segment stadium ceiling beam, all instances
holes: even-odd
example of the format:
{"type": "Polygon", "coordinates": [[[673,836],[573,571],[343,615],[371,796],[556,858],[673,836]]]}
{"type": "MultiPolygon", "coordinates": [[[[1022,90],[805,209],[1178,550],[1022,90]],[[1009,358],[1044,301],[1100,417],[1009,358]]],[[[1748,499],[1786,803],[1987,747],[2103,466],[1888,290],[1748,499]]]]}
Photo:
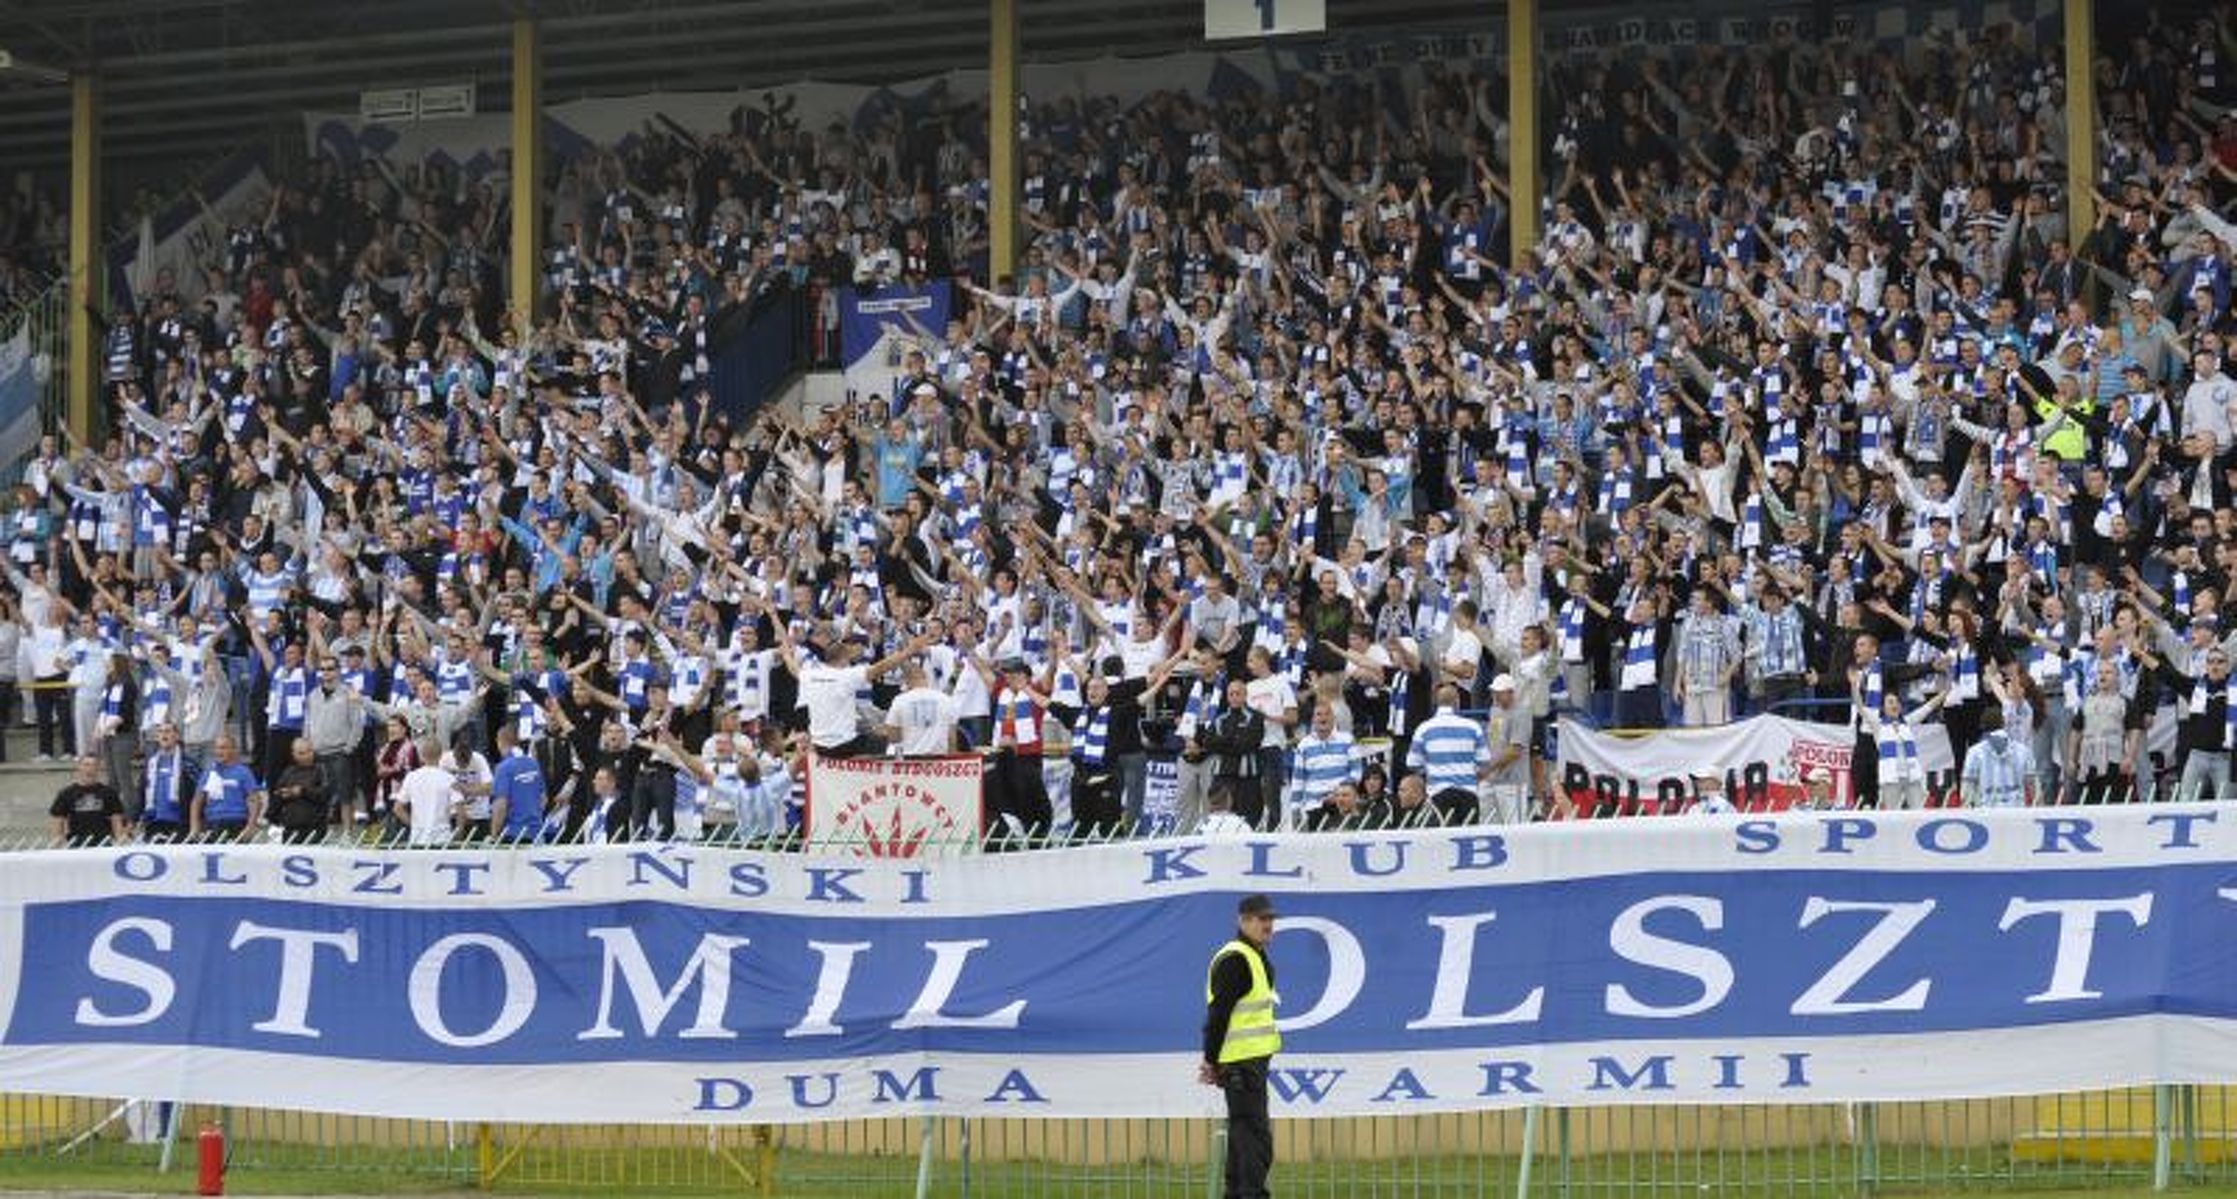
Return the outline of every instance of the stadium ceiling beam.
{"type": "MultiPolygon", "coordinates": [[[[661,21],[674,21],[681,27],[696,22],[721,22],[750,25],[739,19],[761,9],[773,16],[786,7],[781,0],[762,0],[758,3],[713,4],[661,10],[656,14],[626,12],[550,18],[541,23],[545,36],[556,49],[570,33],[596,33],[661,21]]],[[[239,67],[244,59],[330,56],[338,47],[334,40],[316,38],[225,47],[201,47],[142,56],[116,64],[119,68],[134,72],[202,65],[239,67]]],[[[440,46],[457,47],[471,42],[503,54],[510,43],[511,23],[485,21],[474,24],[406,30],[350,37],[345,48],[354,56],[383,51],[415,51],[440,46]]],[[[850,11],[862,26],[893,21],[895,14],[879,0],[841,0],[821,7],[819,12],[850,11]]],[[[704,38],[712,31],[703,24],[695,29],[678,28],[677,35],[704,38]]],[[[812,23],[780,22],[777,28],[788,30],[812,23]]],[[[770,26],[753,26],[757,32],[771,32],[770,26]]],[[[324,64],[330,72],[335,66],[329,58],[324,64]]]]}
{"type": "MultiPolygon", "coordinates": [[[[569,91],[593,79],[645,87],[645,66],[637,58],[668,52],[686,52],[678,68],[689,72],[695,59],[733,88],[741,77],[776,82],[804,77],[810,63],[860,59],[860,45],[852,36],[877,33],[904,37],[913,56],[939,48],[983,49],[987,42],[976,26],[957,30],[952,20],[933,17],[897,29],[890,20],[869,26],[857,21],[818,22],[775,36],[743,27],[728,34],[652,34],[604,41],[548,42],[544,50],[548,92],[569,91]],[[755,63],[719,58],[731,46],[754,51],[755,63]]],[[[229,109],[292,103],[315,109],[321,102],[353,107],[358,84],[335,83],[332,64],[309,63],[228,70],[229,89],[200,97],[191,111],[203,116],[229,109]],[[324,86],[258,86],[286,79],[318,79],[324,86]]],[[[505,51],[500,43],[403,57],[368,60],[361,71],[371,87],[385,70],[400,81],[471,72],[493,77],[505,70],[505,51]]],[[[117,118],[180,114],[176,73],[119,76],[110,87],[111,111],[117,118]]],[[[1110,37],[1136,31],[1133,17],[1069,23],[1063,31],[1064,42],[1084,50],[1105,45],[1110,37]]],[[[863,73],[890,75],[890,66],[879,60],[863,73]]],[[[127,137],[139,131],[128,127],[116,132],[127,137]]],[[[180,125],[167,123],[155,127],[174,130],[180,125]]],[[[1082,6],[1080,11],[1109,11],[1082,6]]]]}
{"type": "Polygon", "coordinates": [[[29,30],[45,41],[62,59],[62,65],[77,65],[91,58],[87,45],[78,39],[70,37],[48,21],[35,18],[20,4],[10,0],[0,0],[0,24],[17,25],[29,30]]]}
{"type": "MultiPolygon", "coordinates": [[[[181,101],[177,74],[118,79],[106,89],[109,156],[142,160],[193,142],[198,148],[223,149],[263,134],[272,107],[354,109],[358,83],[335,83],[330,63],[227,72],[235,86],[222,93],[200,94],[192,106],[181,101]]],[[[652,57],[665,50],[679,54],[664,84],[690,90],[741,90],[810,77],[842,82],[874,82],[892,76],[890,60],[862,53],[862,43],[819,26],[795,44],[739,27],[732,42],[702,33],[687,41],[650,34],[624,45],[621,59],[652,57]],[[735,48],[754,51],[751,63],[725,56],[735,48]]],[[[621,95],[647,87],[642,61],[618,61],[612,39],[546,47],[545,95],[621,95]]],[[[1137,18],[1107,16],[1111,10],[1082,4],[1076,11],[1104,15],[1104,20],[1070,21],[1051,30],[1041,57],[1089,56],[1122,42],[1131,55],[1154,54],[1192,46],[1188,35],[1142,42],[1137,18]]],[[[505,42],[366,63],[360,77],[375,81],[384,70],[403,80],[461,73],[489,83],[505,71],[505,42]]],[[[0,156],[58,161],[67,155],[66,139],[34,101],[13,105],[0,95],[0,128],[19,134],[0,133],[0,156]]],[[[905,40],[917,65],[927,71],[984,66],[985,27],[974,21],[933,34],[912,30],[905,40]]],[[[893,36],[891,23],[863,34],[893,36]]]]}

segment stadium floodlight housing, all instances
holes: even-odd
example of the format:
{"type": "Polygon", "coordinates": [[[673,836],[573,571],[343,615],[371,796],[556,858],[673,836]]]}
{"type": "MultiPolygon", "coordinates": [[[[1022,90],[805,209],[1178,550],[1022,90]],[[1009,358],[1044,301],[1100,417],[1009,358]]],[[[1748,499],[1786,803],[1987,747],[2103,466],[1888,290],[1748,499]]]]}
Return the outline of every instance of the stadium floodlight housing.
{"type": "Polygon", "coordinates": [[[61,69],[31,62],[0,48],[0,79],[53,84],[68,83],[69,73],[61,69]]]}

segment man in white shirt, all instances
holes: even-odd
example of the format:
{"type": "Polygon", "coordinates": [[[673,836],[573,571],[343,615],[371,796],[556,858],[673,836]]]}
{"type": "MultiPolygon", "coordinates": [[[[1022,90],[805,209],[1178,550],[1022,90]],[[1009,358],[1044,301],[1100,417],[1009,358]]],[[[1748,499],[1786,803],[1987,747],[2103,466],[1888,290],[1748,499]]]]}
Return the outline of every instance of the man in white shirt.
{"type": "Polygon", "coordinates": [[[1439,657],[1439,681],[1450,683],[1460,690],[1464,706],[1472,702],[1484,647],[1477,630],[1477,607],[1473,600],[1463,600],[1454,606],[1451,616],[1451,625],[1445,646],[1439,657]]]}
{"type": "Polygon", "coordinates": [[[394,798],[394,806],[399,809],[398,815],[408,821],[410,843],[417,846],[441,845],[451,838],[453,811],[460,798],[455,788],[452,774],[439,758],[414,769],[404,777],[394,798]]]}
{"type": "Polygon", "coordinates": [[[1262,811],[1272,814],[1280,812],[1280,797],[1287,784],[1289,740],[1298,722],[1299,699],[1295,690],[1285,676],[1275,670],[1271,654],[1261,645],[1251,649],[1246,658],[1250,679],[1246,686],[1246,705],[1264,718],[1265,727],[1259,758],[1260,781],[1264,798],[1262,811]]]}
{"type": "Polygon", "coordinates": [[[59,611],[50,609],[44,619],[32,623],[21,648],[28,664],[38,729],[39,761],[53,760],[57,753],[68,754],[75,750],[74,729],[69,715],[67,686],[69,666],[67,657],[68,633],[59,611]]]}
{"type": "Polygon", "coordinates": [[[1209,788],[1206,799],[1208,812],[1196,830],[1197,835],[1207,837],[1232,837],[1247,836],[1256,832],[1249,822],[1232,811],[1233,794],[1229,784],[1221,783],[1209,788]]]}
{"type": "Polygon", "coordinates": [[[474,737],[470,732],[462,730],[454,734],[451,749],[439,759],[452,781],[452,787],[459,797],[457,809],[457,831],[462,840],[484,840],[490,833],[492,768],[486,757],[474,748],[474,737]]]}
{"type": "Polygon", "coordinates": [[[789,633],[779,639],[777,648],[787,667],[798,680],[798,706],[807,710],[810,738],[817,751],[833,757],[858,756],[880,752],[879,738],[862,730],[857,698],[878,678],[922,650],[929,642],[923,634],[902,646],[896,653],[866,666],[854,665],[867,641],[859,634],[834,641],[821,659],[803,660],[789,633]]]}
{"type": "Polygon", "coordinates": [[[1492,758],[1485,776],[1485,791],[1491,803],[1493,822],[1507,824],[1525,823],[1529,816],[1529,714],[1516,703],[1516,682],[1510,674],[1501,673],[1491,683],[1491,706],[1487,714],[1485,733],[1492,758]]]}
{"type": "Polygon", "coordinates": [[[952,697],[931,686],[928,674],[921,662],[911,661],[901,670],[905,689],[894,699],[888,709],[886,731],[899,753],[905,756],[929,756],[953,753],[957,718],[957,705],[952,697]]]}
{"type": "Polygon", "coordinates": [[[2214,441],[2214,450],[2218,454],[2228,449],[2233,438],[2232,406],[2237,404],[2237,382],[2222,373],[2219,356],[2211,351],[2202,351],[2193,355],[2194,378],[2183,398],[2183,430],[2186,438],[2201,433],[2210,435],[2214,441]]]}

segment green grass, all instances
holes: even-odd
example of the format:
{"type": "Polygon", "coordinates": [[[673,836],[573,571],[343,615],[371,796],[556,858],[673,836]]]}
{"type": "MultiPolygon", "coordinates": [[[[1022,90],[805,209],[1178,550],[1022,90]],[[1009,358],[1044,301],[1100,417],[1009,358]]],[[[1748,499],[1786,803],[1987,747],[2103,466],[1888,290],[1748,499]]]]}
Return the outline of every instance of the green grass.
{"type": "MultiPolygon", "coordinates": [[[[1853,1150],[1832,1147],[1731,1152],[1673,1150],[1576,1158],[1564,1173],[1557,1161],[1543,1157],[1534,1165],[1533,1194],[1556,1199],[1696,1199],[1709,1195],[1772,1199],[1838,1199],[1861,1195],[1853,1150]]],[[[239,1156],[227,1177],[227,1193],[247,1195],[475,1195],[475,1149],[470,1141],[456,1148],[403,1146],[389,1152],[262,1143],[239,1156]]],[[[529,1144],[492,1191],[504,1195],[754,1195],[763,1193],[724,1156],[670,1146],[617,1150],[539,1148],[529,1144]]],[[[1883,1182],[1872,1194],[1890,1199],[1979,1196],[2001,1199],[2115,1199],[2152,1193],[2135,1168],[2074,1165],[2054,1168],[2016,1163],[1999,1150],[1908,1156],[1883,1148],[1883,1182]]],[[[1097,1167],[972,1163],[937,1162],[932,1193],[944,1199],[1195,1199],[1209,1194],[1204,1166],[1137,1161],[1097,1167]]],[[[1286,1199],[1412,1199],[1513,1194],[1518,1164],[1512,1157],[1395,1157],[1376,1161],[1295,1161],[1277,1165],[1274,1190],[1286,1199]]],[[[170,1173],[157,1173],[154,1148],[96,1141],[72,1157],[34,1150],[0,1154],[0,1192],[102,1191],[191,1195],[194,1187],[192,1144],[182,1142],[170,1173]]],[[[773,1193],[788,1199],[907,1199],[915,1193],[916,1160],[904,1154],[791,1154],[781,1155],[773,1193]]],[[[2237,1199],[2237,1188],[2225,1173],[2208,1185],[2176,1185],[2182,1196],[2237,1199]]]]}

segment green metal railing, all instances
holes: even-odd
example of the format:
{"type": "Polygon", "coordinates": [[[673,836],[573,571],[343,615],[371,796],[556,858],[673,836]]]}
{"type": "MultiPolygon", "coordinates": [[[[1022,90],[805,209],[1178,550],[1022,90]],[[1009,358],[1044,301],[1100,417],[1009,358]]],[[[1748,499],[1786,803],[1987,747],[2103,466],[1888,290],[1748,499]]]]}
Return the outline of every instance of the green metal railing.
{"type": "MultiPolygon", "coordinates": [[[[1216,1120],[862,1120],[793,1127],[536,1126],[383,1120],[290,1112],[0,1097],[0,1184],[67,1185],[74,1176],[104,1179],[188,1171],[195,1132],[212,1122],[227,1132],[232,1172],[302,1189],[366,1191],[447,1185],[501,1190],[774,1195],[800,1199],[1125,1197],[1195,1199],[1219,1194],[1222,1133],[1216,1120]]],[[[1278,1120],[1276,1192],[1300,1199],[1386,1199],[1526,1195],[1545,1197],[1864,1196],[1880,1193],[2237,1185],[2237,1107],[2230,1088],[2168,1086],[2042,1097],[1843,1105],[1569,1108],[1412,1117],[1278,1120]]]]}

